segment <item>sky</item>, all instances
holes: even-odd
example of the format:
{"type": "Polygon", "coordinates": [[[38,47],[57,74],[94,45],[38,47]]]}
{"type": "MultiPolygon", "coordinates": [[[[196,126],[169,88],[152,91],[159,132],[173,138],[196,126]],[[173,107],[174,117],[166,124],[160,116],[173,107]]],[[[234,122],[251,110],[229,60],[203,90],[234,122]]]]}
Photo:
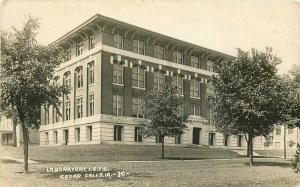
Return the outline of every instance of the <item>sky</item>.
{"type": "Polygon", "coordinates": [[[263,51],[266,47],[272,47],[275,55],[282,59],[282,63],[278,67],[279,73],[286,73],[291,69],[293,64],[300,64],[300,1],[276,0],[229,0],[225,1],[209,0],[99,0],[8,0],[2,0],[0,17],[1,25],[1,30],[8,31],[12,31],[12,27],[21,28],[28,15],[38,18],[40,23],[39,35],[37,37],[38,41],[46,45],[54,41],[72,29],[88,19],[97,13],[109,17],[138,26],[201,46],[235,56],[238,48],[245,50],[249,50],[253,47],[263,51]]]}

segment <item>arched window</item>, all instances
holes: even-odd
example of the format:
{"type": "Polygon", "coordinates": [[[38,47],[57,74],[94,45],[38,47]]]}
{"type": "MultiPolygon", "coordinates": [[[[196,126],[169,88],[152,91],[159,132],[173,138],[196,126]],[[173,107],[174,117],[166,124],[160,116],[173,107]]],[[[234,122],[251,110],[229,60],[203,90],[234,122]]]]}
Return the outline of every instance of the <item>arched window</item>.
{"type": "Polygon", "coordinates": [[[143,66],[137,65],[135,66],[133,66],[132,82],[132,86],[135,87],[141,88],[145,88],[145,68],[143,66]]]}
{"type": "Polygon", "coordinates": [[[200,98],[201,94],[200,86],[201,82],[199,79],[193,78],[190,80],[190,96],[194,98],[200,98]]]}
{"type": "Polygon", "coordinates": [[[71,87],[71,74],[69,71],[64,74],[64,78],[63,82],[64,86],[69,87],[71,87]]]}
{"type": "Polygon", "coordinates": [[[156,70],[152,73],[154,73],[153,84],[153,89],[161,90],[165,81],[164,72],[160,70],[156,70]]]}
{"type": "Polygon", "coordinates": [[[75,74],[76,78],[76,82],[75,85],[76,83],[76,88],[80,88],[83,87],[83,68],[84,67],[80,66],[75,69],[76,76],[75,74]]]}
{"type": "Polygon", "coordinates": [[[59,87],[60,83],[59,82],[60,78],[61,77],[58,76],[54,77],[53,81],[53,85],[56,87],[59,87]]]}
{"type": "Polygon", "coordinates": [[[123,66],[120,62],[116,62],[115,64],[114,62],[113,69],[113,83],[118,84],[123,84],[123,66]]]}
{"type": "Polygon", "coordinates": [[[176,73],[173,77],[173,84],[177,86],[178,90],[178,93],[182,95],[183,95],[183,75],[177,74],[176,73]]]}

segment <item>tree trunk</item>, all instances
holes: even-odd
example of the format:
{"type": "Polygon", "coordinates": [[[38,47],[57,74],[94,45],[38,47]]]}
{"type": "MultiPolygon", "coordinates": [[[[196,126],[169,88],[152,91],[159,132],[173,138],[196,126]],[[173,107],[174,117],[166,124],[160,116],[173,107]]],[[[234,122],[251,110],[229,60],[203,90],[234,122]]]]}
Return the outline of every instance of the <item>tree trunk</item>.
{"type": "Polygon", "coordinates": [[[249,157],[249,140],[244,132],[245,139],[247,143],[247,157],[249,157]]]}
{"type": "Polygon", "coordinates": [[[248,142],[249,140],[249,165],[252,166],[253,166],[253,127],[250,126],[248,136],[249,134],[248,140],[249,138],[248,142]]]}
{"type": "Polygon", "coordinates": [[[17,111],[13,111],[12,121],[13,123],[13,130],[12,134],[13,144],[14,147],[17,147],[17,137],[16,133],[17,119],[17,111]]]}
{"type": "Polygon", "coordinates": [[[285,160],[287,155],[286,152],[286,125],[284,125],[284,158],[285,160]]]}
{"type": "Polygon", "coordinates": [[[161,141],[162,145],[162,155],[161,156],[163,160],[164,158],[164,137],[162,137],[162,143],[161,141]]]}
{"type": "Polygon", "coordinates": [[[28,127],[27,129],[24,123],[22,123],[22,128],[23,138],[23,142],[24,158],[24,169],[25,173],[28,173],[28,138],[29,140],[28,133],[28,127]]]}

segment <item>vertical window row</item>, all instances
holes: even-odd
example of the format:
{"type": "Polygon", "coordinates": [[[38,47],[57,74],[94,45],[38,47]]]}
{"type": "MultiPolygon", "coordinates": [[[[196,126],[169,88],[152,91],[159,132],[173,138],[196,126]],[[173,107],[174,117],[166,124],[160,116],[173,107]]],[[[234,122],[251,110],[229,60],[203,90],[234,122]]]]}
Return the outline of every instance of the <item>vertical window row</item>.
{"type": "Polygon", "coordinates": [[[133,87],[144,88],[145,88],[145,68],[144,70],[143,66],[133,66],[132,71],[133,71],[132,78],[132,83],[133,87]]]}
{"type": "Polygon", "coordinates": [[[200,98],[201,96],[201,90],[200,92],[201,86],[200,88],[201,81],[198,79],[196,79],[194,78],[190,80],[190,96],[194,98],[200,98]]]}
{"type": "Polygon", "coordinates": [[[113,68],[113,83],[118,84],[123,84],[123,65],[120,63],[114,63],[113,68]]]}
{"type": "Polygon", "coordinates": [[[122,95],[114,94],[113,95],[113,115],[122,116],[123,116],[123,97],[122,95]]]}
{"type": "Polygon", "coordinates": [[[82,118],[83,116],[83,98],[81,97],[82,98],[77,98],[76,101],[76,118],[82,118]]]}
{"type": "Polygon", "coordinates": [[[165,81],[164,73],[160,70],[155,70],[153,73],[154,76],[153,81],[153,89],[162,90],[163,86],[163,85],[165,81]]]}

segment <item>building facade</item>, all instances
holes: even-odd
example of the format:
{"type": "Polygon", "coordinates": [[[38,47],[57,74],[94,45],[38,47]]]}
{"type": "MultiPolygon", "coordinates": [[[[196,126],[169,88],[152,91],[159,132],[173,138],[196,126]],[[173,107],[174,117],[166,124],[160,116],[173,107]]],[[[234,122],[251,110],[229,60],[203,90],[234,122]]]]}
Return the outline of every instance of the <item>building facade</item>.
{"type": "MultiPolygon", "coordinates": [[[[173,38],[100,15],[96,15],[85,22],[51,44],[58,47],[63,52],[67,53],[66,62],[60,64],[55,73],[53,84],[63,84],[71,88],[70,94],[61,98],[62,102],[60,109],[62,116],[52,106],[41,112],[40,145],[69,145],[106,143],[111,144],[157,144],[161,141],[158,137],[144,138],[139,132],[139,128],[135,126],[142,117],[142,110],[143,94],[152,89],[160,89],[164,83],[174,83],[178,86],[180,94],[184,103],[181,108],[182,113],[188,116],[187,128],[181,137],[167,137],[164,142],[169,145],[203,145],[221,147],[246,148],[246,142],[244,136],[229,136],[216,132],[211,113],[207,105],[207,80],[214,74],[213,63],[220,63],[224,60],[232,57],[228,55],[173,38]]],[[[263,148],[263,138],[255,138],[254,147],[258,149],[263,148]]]]}

